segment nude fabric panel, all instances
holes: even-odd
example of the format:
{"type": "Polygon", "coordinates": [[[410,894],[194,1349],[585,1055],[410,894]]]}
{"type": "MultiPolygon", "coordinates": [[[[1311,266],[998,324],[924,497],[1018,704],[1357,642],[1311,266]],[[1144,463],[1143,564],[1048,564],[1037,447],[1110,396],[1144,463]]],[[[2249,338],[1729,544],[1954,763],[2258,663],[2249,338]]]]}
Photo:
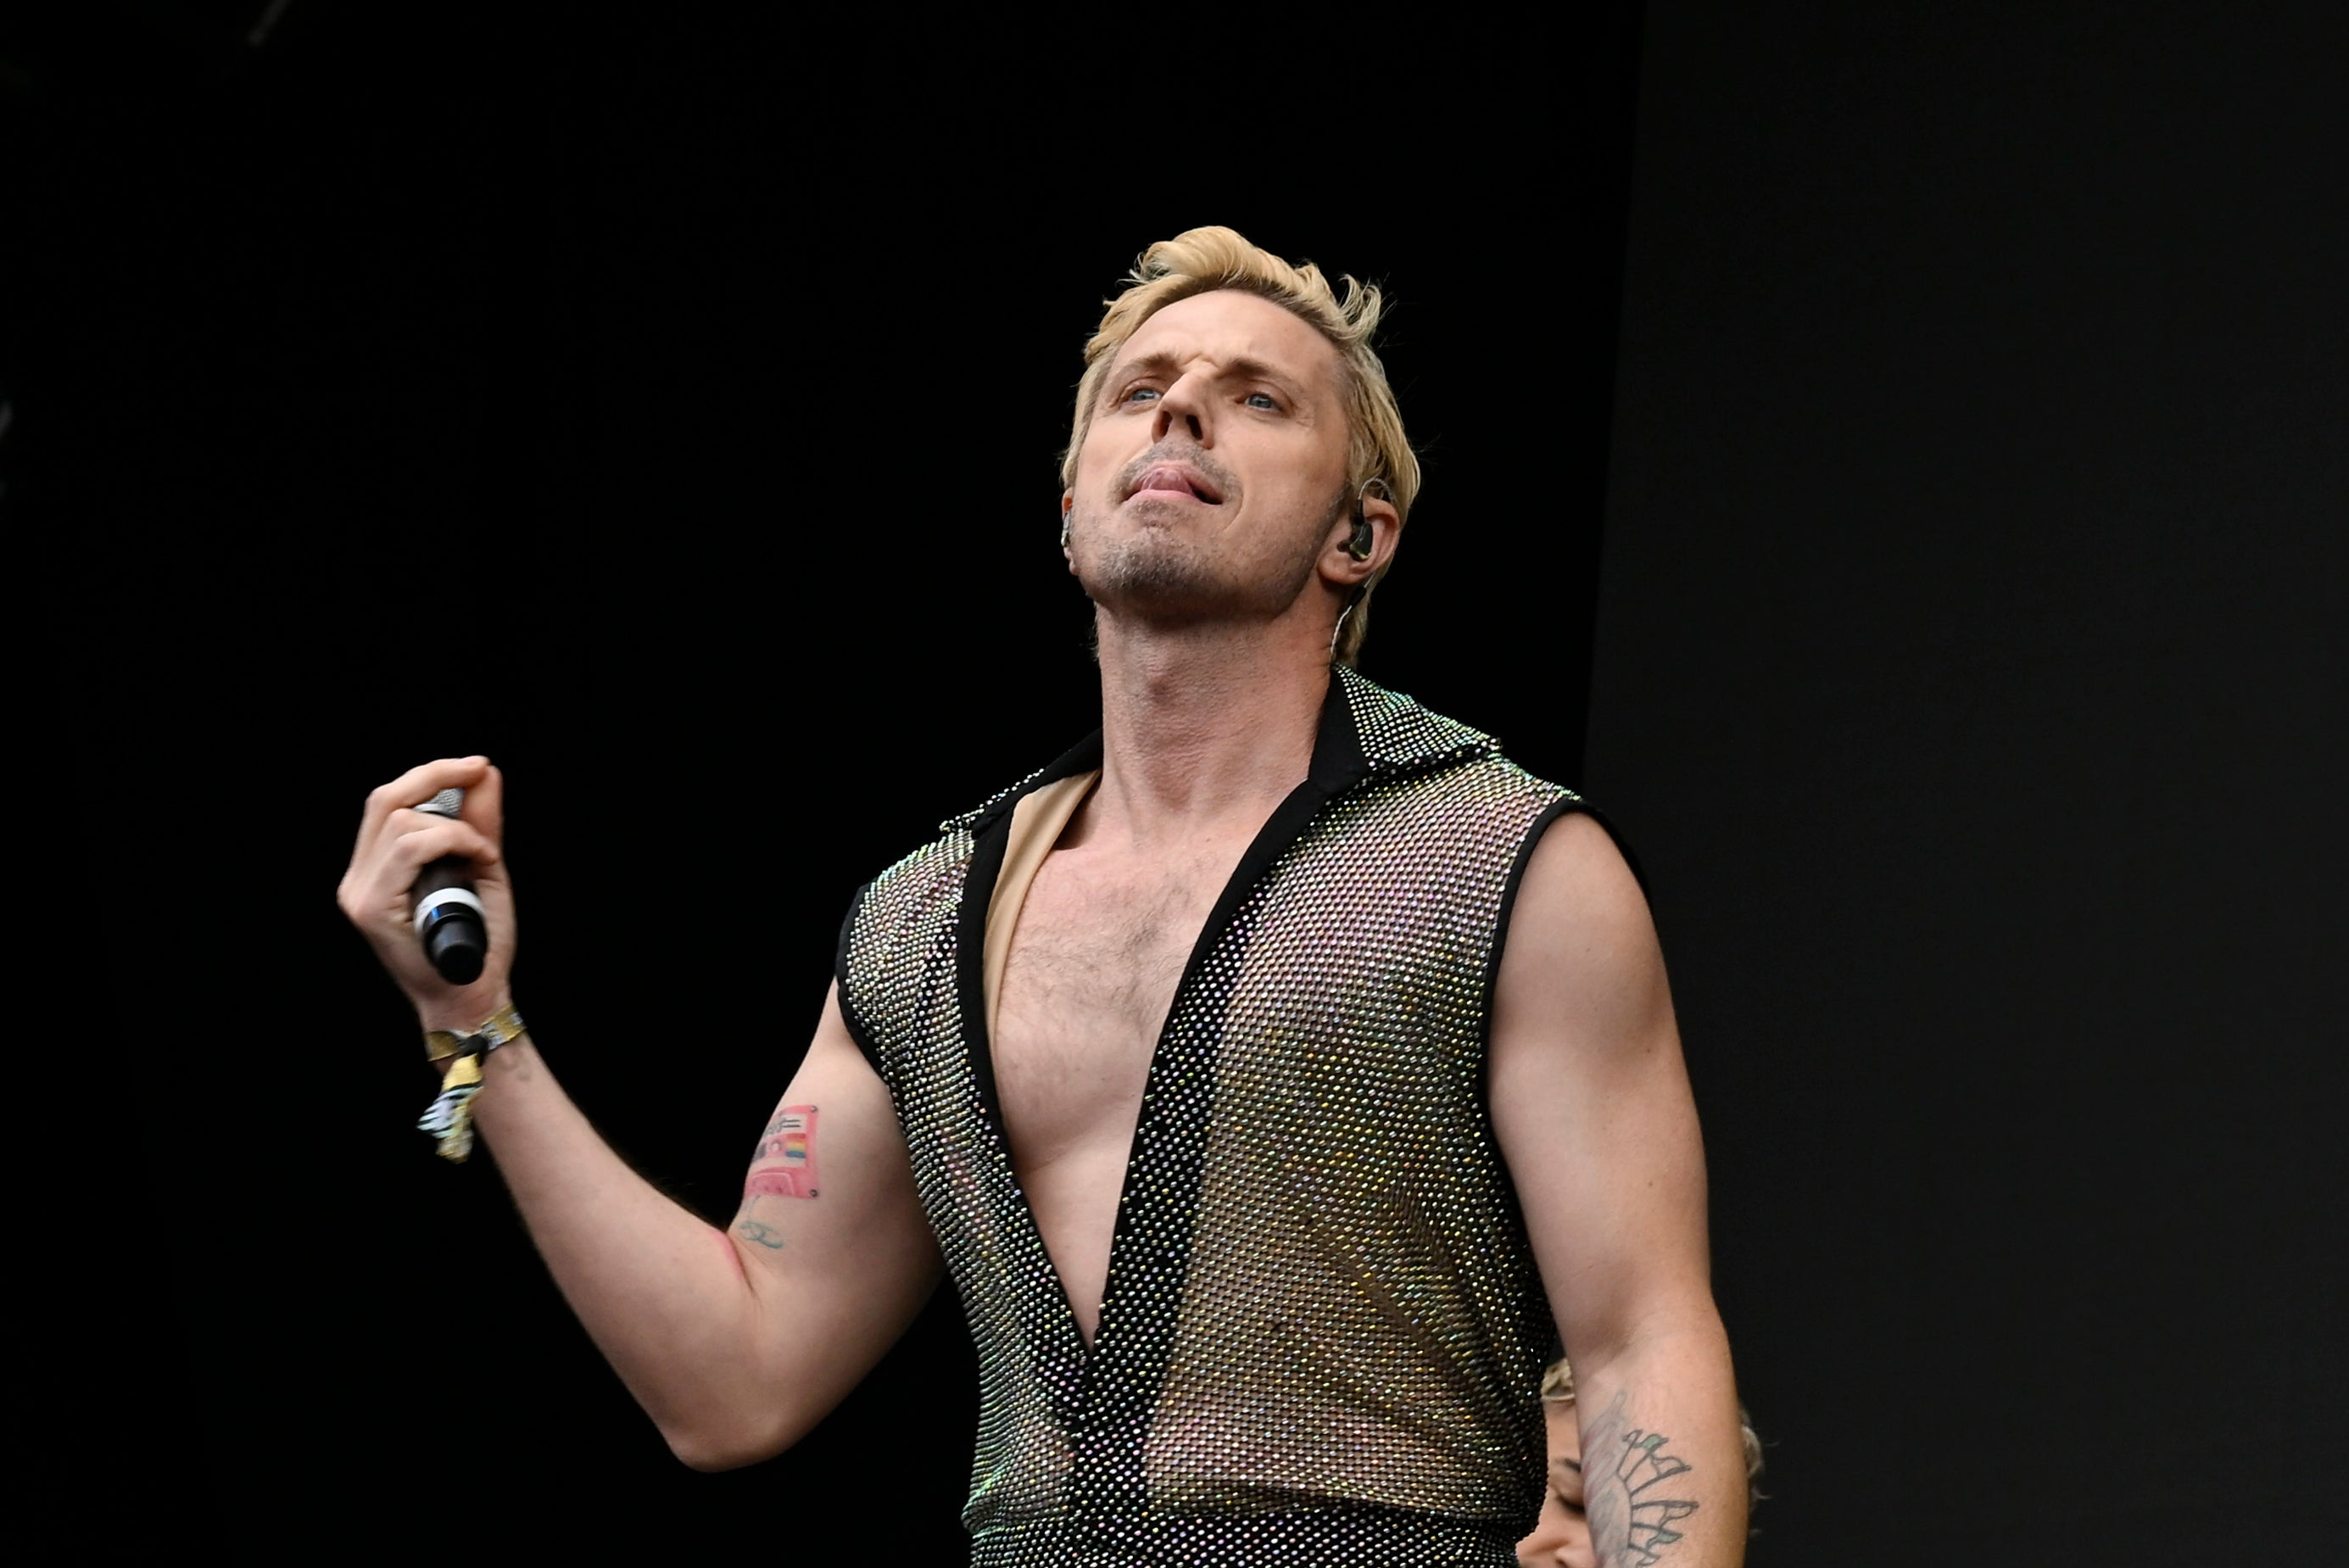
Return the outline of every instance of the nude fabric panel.
{"type": "Polygon", "coordinates": [[[989,1041],[996,1037],[1000,985],[1018,919],[1030,886],[1065,828],[1100,779],[1099,769],[1057,780],[1020,799],[1014,807],[1004,860],[989,902],[983,953],[984,997],[989,1041]]]}

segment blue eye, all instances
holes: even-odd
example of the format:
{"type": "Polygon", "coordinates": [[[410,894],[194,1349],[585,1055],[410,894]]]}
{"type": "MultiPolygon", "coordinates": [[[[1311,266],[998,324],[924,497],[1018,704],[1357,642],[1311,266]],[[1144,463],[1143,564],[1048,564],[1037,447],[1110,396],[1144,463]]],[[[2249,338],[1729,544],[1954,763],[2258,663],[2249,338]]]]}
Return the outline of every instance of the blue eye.
{"type": "Polygon", "coordinates": [[[1158,397],[1159,393],[1156,388],[1146,387],[1136,387],[1128,389],[1123,396],[1122,401],[1131,402],[1158,397]]]}
{"type": "Polygon", "coordinates": [[[1271,411],[1278,411],[1279,405],[1272,396],[1260,392],[1249,394],[1244,400],[1247,406],[1271,411]]]}

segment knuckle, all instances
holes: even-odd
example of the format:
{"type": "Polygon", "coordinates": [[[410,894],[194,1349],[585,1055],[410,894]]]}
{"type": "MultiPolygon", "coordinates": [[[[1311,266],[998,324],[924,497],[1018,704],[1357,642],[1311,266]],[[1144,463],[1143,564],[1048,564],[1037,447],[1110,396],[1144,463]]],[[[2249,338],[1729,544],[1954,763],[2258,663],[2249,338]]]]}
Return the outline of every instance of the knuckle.
{"type": "Polygon", "coordinates": [[[411,864],[432,857],[439,852],[437,846],[444,841],[445,835],[437,828],[430,826],[417,826],[402,832],[391,849],[397,861],[411,864]]]}

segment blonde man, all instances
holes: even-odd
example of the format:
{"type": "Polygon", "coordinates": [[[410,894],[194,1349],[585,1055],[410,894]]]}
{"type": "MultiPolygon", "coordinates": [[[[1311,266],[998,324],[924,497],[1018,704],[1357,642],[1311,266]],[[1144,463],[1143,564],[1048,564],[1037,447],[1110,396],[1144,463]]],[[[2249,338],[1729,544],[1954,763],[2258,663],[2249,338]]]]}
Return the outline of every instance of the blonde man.
{"type": "MultiPolygon", "coordinates": [[[[1304,319],[1336,348],[1342,411],[1349,426],[1345,484],[1332,505],[1375,490],[1393,509],[1393,527],[1400,532],[1421,487],[1421,468],[1404,433],[1400,409],[1372,341],[1383,310],[1381,291],[1347,279],[1336,286],[1311,263],[1294,267],[1226,228],[1202,228],[1151,248],[1131,278],[1132,286],[1110,303],[1100,328],[1086,346],[1087,367],[1078,389],[1070,445],[1060,473],[1064,492],[1073,490],[1079,457],[1102,398],[1103,380],[1118,363],[1116,351],[1152,314],[1181,300],[1220,288],[1239,288],[1273,302],[1304,319]]],[[[1367,634],[1368,601],[1387,563],[1382,562],[1349,597],[1332,649],[1337,661],[1352,667],[1367,634]]]]}
{"type": "MultiPolygon", "coordinates": [[[[955,1280],[979,1347],[983,1415],[968,1508],[975,1564],[1510,1563],[1541,1496],[1540,1368],[1560,1334],[1583,1373],[1586,1444],[1635,1427],[1672,1451],[1671,1568],[1736,1563],[1745,1533],[1730,1357],[1708,1285],[1702,1150],[1652,925],[1624,858],[1572,792],[1523,773],[1486,737],[1356,675],[1365,598],[1394,558],[1419,477],[1371,338],[1379,294],[1273,256],[1219,229],[1153,245],[1091,344],[1058,498],[1062,553],[1095,612],[1101,729],[874,878],[854,904],[812,1044],[761,1139],[735,1222],[710,1228],[627,1170],[567,1099],[514,1012],[499,945],[471,983],[443,983],[418,950],[407,889],[438,856],[470,856],[490,927],[512,933],[499,772],[481,758],[427,763],[371,798],[342,896],[450,1063],[441,1132],[481,1131],[567,1298],[680,1458],[699,1468],[743,1465],[789,1449],[881,1357],[942,1277],[955,1280]],[[451,786],[470,790],[458,821],[415,810],[451,786]]],[[[1646,1562],[1630,1502],[1591,1502],[1602,1563],[1646,1562]]]]}

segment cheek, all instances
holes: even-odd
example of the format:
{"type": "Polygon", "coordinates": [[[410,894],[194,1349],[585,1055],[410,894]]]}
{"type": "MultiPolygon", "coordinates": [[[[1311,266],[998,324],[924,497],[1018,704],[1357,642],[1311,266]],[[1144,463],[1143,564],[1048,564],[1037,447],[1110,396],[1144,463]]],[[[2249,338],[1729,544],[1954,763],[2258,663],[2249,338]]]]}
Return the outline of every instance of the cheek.
{"type": "Polygon", "coordinates": [[[1086,505],[1101,488],[1099,475],[1101,465],[1094,458],[1090,442],[1087,448],[1081,450],[1068,487],[1079,507],[1086,505]]]}
{"type": "Polygon", "coordinates": [[[1078,449],[1077,476],[1080,486],[1090,480],[1105,481],[1149,444],[1146,433],[1133,429],[1133,421],[1112,417],[1097,418],[1090,425],[1078,449]]]}

